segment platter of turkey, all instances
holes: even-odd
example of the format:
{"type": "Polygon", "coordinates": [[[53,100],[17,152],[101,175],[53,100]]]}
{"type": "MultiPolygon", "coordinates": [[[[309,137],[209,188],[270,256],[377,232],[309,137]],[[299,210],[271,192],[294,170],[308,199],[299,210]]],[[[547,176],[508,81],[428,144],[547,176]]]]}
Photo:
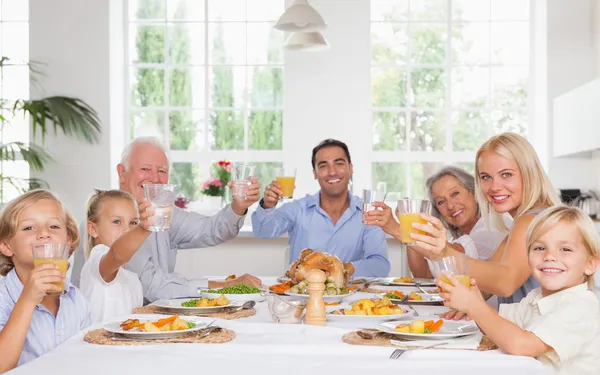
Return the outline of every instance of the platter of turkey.
{"type": "Polygon", "coordinates": [[[289,280],[270,287],[270,291],[279,294],[283,294],[300,299],[306,299],[309,297],[307,288],[308,284],[305,278],[309,270],[316,269],[322,270],[325,273],[327,278],[325,282],[324,299],[327,302],[339,302],[344,298],[354,293],[354,288],[347,287],[348,281],[354,272],[354,266],[350,263],[344,263],[336,256],[328,253],[315,251],[311,249],[304,249],[301,253],[297,260],[293,262],[286,274],[289,280]]]}

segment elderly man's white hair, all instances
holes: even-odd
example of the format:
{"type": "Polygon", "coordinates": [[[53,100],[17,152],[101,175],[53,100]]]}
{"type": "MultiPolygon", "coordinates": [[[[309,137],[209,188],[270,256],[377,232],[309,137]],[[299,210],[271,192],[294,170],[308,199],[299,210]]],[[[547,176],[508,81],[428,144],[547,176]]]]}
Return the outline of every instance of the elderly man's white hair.
{"type": "Polygon", "coordinates": [[[163,143],[159,139],[155,137],[148,136],[146,137],[138,137],[132,140],[124,149],[122,153],[121,159],[121,163],[124,167],[126,171],[129,169],[129,165],[130,159],[133,149],[137,145],[151,145],[157,147],[167,155],[167,151],[163,143]]]}

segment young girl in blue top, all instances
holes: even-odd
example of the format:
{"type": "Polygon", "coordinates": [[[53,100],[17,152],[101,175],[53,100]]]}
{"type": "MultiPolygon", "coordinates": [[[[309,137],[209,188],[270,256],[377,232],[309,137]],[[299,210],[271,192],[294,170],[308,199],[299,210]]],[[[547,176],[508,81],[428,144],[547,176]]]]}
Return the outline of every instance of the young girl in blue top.
{"type": "Polygon", "coordinates": [[[45,264],[33,267],[32,243],[70,242],[71,251],[77,247],[79,236],[76,223],[60,202],[51,192],[43,190],[34,190],[14,199],[5,206],[0,217],[0,275],[7,276],[0,281],[0,374],[34,359],[51,350],[90,324],[90,312],[83,296],[58,269],[56,265],[45,264]],[[65,290],[62,294],[45,295],[49,292],[60,290],[54,283],[65,281],[65,290]]]}

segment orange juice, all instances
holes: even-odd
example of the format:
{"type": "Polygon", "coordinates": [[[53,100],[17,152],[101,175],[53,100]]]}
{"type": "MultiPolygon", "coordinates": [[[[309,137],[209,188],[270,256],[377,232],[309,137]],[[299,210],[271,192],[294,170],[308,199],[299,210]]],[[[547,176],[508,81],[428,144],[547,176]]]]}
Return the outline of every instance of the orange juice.
{"type": "Polygon", "coordinates": [[[414,243],[416,240],[409,236],[412,233],[425,235],[426,233],[422,231],[412,227],[412,223],[416,222],[423,224],[427,224],[427,221],[421,218],[421,213],[404,213],[399,215],[400,224],[401,230],[401,243],[414,243]]]}
{"type": "Polygon", "coordinates": [[[282,197],[285,198],[293,198],[293,194],[295,185],[295,177],[290,177],[278,176],[277,178],[276,176],[276,181],[280,186],[281,190],[283,194],[282,197]]]}
{"type": "MultiPolygon", "coordinates": [[[[50,258],[38,258],[34,260],[34,267],[43,264],[53,264],[58,266],[58,271],[66,274],[68,267],[68,259],[50,258]]],[[[64,289],[64,282],[58,282],[54,284],[62,290],[60,292],[56,291],[51,291],[46,294],[57,294],[61,293],[64,289]]]]}
{"type": "MultiPolygon", "coordinates": [[[[467,287],[470,287],[470,279],[469,275],[454,275],[454,278],[458,280],[459,282],[467,287]]],[[[438,278],[442,281],[448,284],[452,285],[452,284],[448,278],[441,274],[438,278]]],[[[444,290],[442,290],[442,292],[447,292],[444,290]]]]}

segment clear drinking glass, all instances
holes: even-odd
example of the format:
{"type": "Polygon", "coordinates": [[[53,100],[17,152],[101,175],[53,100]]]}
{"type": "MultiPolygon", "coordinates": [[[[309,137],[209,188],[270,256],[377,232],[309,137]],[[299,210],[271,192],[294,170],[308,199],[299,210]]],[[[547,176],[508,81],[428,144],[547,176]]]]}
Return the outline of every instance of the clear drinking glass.
{"type": "Polygon", "coordinates": [[[282,198],[293,198],[293,195],[295,187],[296,172],[296,168],[290,168],[278,167],[275,172],[276,182],[280,185],[280,189],[282,192],[282,198]]]}
{"type": "Polygon", "coordinates": [[[451,284],[447,277],[442,273],[446,272],[452,275],[462,284],[470,288],[470,280],[468,268],[468,257],[465,255],[456,255],[454,256],[445,257],[435,261],[431,261],[430,265],[430,269],[434,278],[438,279],[447,283],[451,284]]]}
{"type": "Polygon", "coordinates": [[[412,227],[413,223],[427,224],[428,222],[420,217],[422,213],[431,214],[431,202],[428,200],[413,199],[405,198],[397,201],[397,207],[401,231],[401,242],[407,245],[415,245],[415,240],[410,235],[411,233],[424,235],[427,233],[412,227]]]}
{"type": "Polygon", "coordinates": [[[372,210],[377,209],[371,203],[378,202],[384,202],[386,195],[385,191],[363,189],[362,194],[362,212],[365,213],[372,210]]]}
{"type": "Polygon", "coordinates": [[[170,230],[172,212],[175,198],[175,185],[167,184],[143,184],[145,199],[151,204],[150,211],[154,212],[153,216],[149,218],[151,224],[148,229],[151,231],[166,231],[170,230]]]}
{"type": "Polygon", "coordinates": [[[255,174],[256,166],[245,163],[240,162],[236,162],[233,166],[232,171],[232,199],[247,199],[247,195],[248,187],[251,183],[251,179],[255,174]]]}
{"type": "MultiPolygon", "coordinates": [[[[68,260],[70,253],[71,243],[62,243],[50,242],[48,243],[38,243],[32,244],[33,261],[34,267],[43,264],[52,264],[58,266],[59,272],[66,274],[68,267],[68,260]]],[[[61,294],[64,290],[64,281],[55,283],[55,284],[61,291],[50,291],[45,294],[48,295],[61,294]]]]}

